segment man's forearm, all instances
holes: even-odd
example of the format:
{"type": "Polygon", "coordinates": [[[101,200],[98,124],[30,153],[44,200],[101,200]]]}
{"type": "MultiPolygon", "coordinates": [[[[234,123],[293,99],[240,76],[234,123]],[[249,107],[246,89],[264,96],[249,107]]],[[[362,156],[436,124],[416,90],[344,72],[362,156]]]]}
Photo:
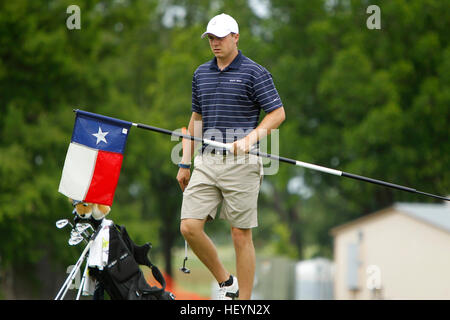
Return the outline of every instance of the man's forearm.
{"type": "MultiPolygon", "coordinates": [[[[187,133],[188,135],[196,137],[201,137],[202,135],[202,117],[200,114],[193,112],[188,126],[187,133]]],[[[196,146],[197,146],[198,142],[191,140],[190,140],[186,142],[188,143],[183,143],[183,154],[181,162],[184,163],[190,163],[196,146]]]]}
{"type": "Polygon", "coordinates": [[[285,114],[284,109],[285,108],[281,107],[267,114],[256,128],[249,133],[246,137],[246,141],[250,147],[271,133],[271,131],[278,128],[285,119],[285,114]]]}
{"type": "Polygon", "coordinates": [[[285,116],[284,108],[280,107],[266,115],[258,126],[248,134],[245,138],[238,140],[231,144],[230,152],[237,154],[248,153],[253,145],[271,133],[272,130],[277,129],[284,120],[285,116]]]}

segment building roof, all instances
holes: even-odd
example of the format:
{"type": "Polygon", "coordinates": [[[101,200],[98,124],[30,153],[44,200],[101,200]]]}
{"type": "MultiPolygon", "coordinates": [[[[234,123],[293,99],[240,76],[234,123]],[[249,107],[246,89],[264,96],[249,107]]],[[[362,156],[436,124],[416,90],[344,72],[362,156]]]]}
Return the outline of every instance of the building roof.
{"type": "Polygon", "coordinates": [[[407,215],[445,230],[445,231],[450,232],[450,205],[446,204],[439,204],[417,203],[403,203],[395,203],[393,207],[396,211],[399,211],[407,215]]]}
{"type": "Polygon", "coordinates": [[[395,212],[401,213],[441,229],[447,232],[450,232],[450,205],[446,203],[439,203],[435,204],[427,203],[410,203],[398,202],[389,207],[353,220],[337,226],[331,229],[330,233],[334,236],[340,231],[349,227],[361,224],[376,217],[378,217],[384,214],[391,214],[395,212]]]}

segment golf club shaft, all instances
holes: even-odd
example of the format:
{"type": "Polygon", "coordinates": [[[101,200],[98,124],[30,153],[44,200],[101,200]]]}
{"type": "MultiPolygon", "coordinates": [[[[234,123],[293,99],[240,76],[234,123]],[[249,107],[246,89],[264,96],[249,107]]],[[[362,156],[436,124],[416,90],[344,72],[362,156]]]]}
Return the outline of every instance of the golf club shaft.
{"type": "Polygon", "coordinates": [[[93,241],[91,240],[85,248],[79,258],[74,267],[67,278],[54,300],[62,300],[64,297],[70,285],[70,284],[75,277],[76,274],[80,268],[83,261],[93,241]]]}
{"type": "MultiPolygon", "coordinates": [[[[253,150],[248,153],[263,157],[268,158],[310,169],[334,175],[353,179],[379,185],[404,191],[423,195],[446,201],[450,201],[450,198],[445,197],[424,192],[416,190],[416,189],[375,179],[362,176],[317,165],[291,159],[275,155],[265,153],[253,150]]],[[[192,136],[178,132],[138,123],[133,123],[133,126],[143,129],[165,134],[175,136],[199,142],[213,146],[223,148],[230,151],[230,145],[214,141],[192,136]]]]}
{"type": "Polygon", "coordinates": [[[87,273],[88,268],[88,264],[86,261],[86,265],[83,274],[79,289],[77,295],[76,300],[79,300],[81,294],[83,290],[83,288],[85,284],[87,273]]]}
{"type": "Polygon", "coordinates": [[[54,300],[63,300],[65,295],[66,294],[71,282],[75,277],[76,274],[80,268],[83,261],[95,239],[102,227],[98,227],[96,231],[92,234],[89,241],[72,270],[56,296],[54,300]]]}
{"type": "Polygon", "coordinates": [[[180,132],[172,131],[166,129],[162,129],[157,127],[147,125],[138,123],[133,123],[133,126],[135,126],[139,128],[148,130],[161,133],[180,137],[195,141],[204,143],[215,147],[224,148],[228,150],[229,150],[230,146],[223,143],[217,142],[212,140],[204,139],[203,139],[199,137],[191,136],[180,132]]]}

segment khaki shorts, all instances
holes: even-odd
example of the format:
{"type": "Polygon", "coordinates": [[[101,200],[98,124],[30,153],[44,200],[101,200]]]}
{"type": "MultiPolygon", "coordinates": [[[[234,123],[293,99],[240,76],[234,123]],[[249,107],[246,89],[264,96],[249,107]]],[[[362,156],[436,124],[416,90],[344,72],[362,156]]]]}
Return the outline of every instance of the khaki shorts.
{"type": "Polygon", "coordinates": [[[194,168],[189,183],[184,192],[181,213],[181,219],[193,218],[194,219],[214,219],[218,210],[219,205],[222,204],[219,217],[230,222],[233,227],[241,228],[245,229],[250,228],[257,227],[257,203],[259,191],[263,176],[263,167],[261,158],[248,154],[239,156],[227,155],[204,154],[196,156],[194,160],[194,168]]]}

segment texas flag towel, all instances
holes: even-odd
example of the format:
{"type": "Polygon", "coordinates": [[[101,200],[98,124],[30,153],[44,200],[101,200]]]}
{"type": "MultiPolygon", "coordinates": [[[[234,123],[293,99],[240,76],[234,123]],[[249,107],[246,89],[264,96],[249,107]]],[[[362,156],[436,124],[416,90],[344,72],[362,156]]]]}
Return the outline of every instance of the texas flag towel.
{"type": "Polygon", "coordinates": [[[125,147],[129,131],[132,123],[125,121],[96,114],[80,110],[76,110],[76,117],[70,145],[67,152],[59,187],[59,192],[72,199],[92,203],[108,205],[112,204],[115,191],[118,181],[123,158],[123,154],[125,147]]]}

